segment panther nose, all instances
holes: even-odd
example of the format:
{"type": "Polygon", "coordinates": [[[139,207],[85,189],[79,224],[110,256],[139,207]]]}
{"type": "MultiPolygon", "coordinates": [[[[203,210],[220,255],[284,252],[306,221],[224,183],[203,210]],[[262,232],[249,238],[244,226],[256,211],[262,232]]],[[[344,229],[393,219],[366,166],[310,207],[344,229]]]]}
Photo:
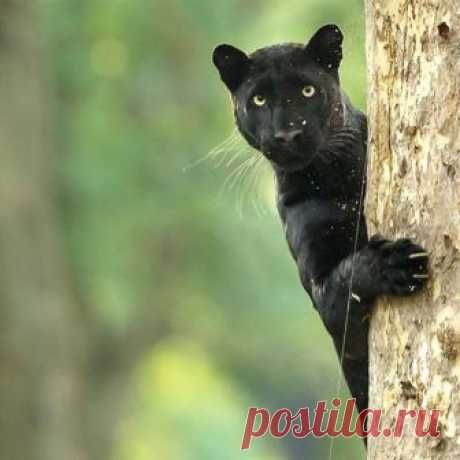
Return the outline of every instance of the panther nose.
{"type": "Polygon", "coordinates": [[[303,131],[299,129],[295,129],[293,130],[280,130],[275,133],[274,137],[276,141],[282,144],[289,144],[301,137],[302,132],[303,131]]]}

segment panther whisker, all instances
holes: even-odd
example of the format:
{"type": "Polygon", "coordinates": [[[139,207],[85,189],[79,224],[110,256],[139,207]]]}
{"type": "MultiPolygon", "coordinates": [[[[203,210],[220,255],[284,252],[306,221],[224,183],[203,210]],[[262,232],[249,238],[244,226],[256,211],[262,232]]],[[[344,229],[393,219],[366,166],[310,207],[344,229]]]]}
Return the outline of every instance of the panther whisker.
{"type": "Polygon", "coordinates": [[[235,153],[243,152],[248,149],[246,145],[235,142],[235,143],[230,146],[224,151],[220,152],[219,154],[215,156],[217,161],[216,162],[214,168],[218,168],[222,166],[227,160],[229,156],[231,156],[232,152],[237,152],[235,153]],[[217,156],[220,155],[219,159],[217,156]]]}
{"type": "Polygon", "coordinates": [[[224,182],[222,186],[224,189],[228,184],[230,191],[238,181],[247,171],[254,163],[257,157],[252,157],[245,160],[236,167],[227,177],[224,182]]]}
{"type": "Polygon", "coordinates": [[[408,258],[411,259],[422,258],[426,258],[430,255],[426,252],[420,252],[418,253],[414,253],[409,255],[408,258]]]}
{"type": "Polygon", "coordinates": [[[228,151],[222,153],[220,158],[216,158],[216,162],[214,165],[214,169],[216,169],[222,166],[226,163],[232,160],[228,158],[232,156],[233,151],[234,153],[235,151],[235,155],[239,155],[245,151],[246,150],[247,150],[246,146],[242,145],[235,145],[235,148],[232,150],[226,150],[228,151]]]}
{"type": "Polygon", "coordinates": [[[242,149],[236,153],[225,165],[227,167],[231,166],[232,163],[242,154],[244,150],[242,149]]]}
{"type": "Polygon", "coordinates": [[[256,162],[257,161],[257,157],[255,157],[250,159],[250,160],[244,168],[235,176],[233,181],[230,185],[230,189],[233,189],[239,179],[242,183],[247,176],[249,172],[256,162]]]}
{"type": "Polygon", "coordinates": [[[182,171],[186,172],[198,166],[208,160],[213,160],[223,154],[230,152],[237,146],[244,146],[242,137],[241,137],[237,128],[235,128],[230,135],[219,144],[213,148],[203,156],[183,167],[182,171]]]}
{"type": "Polygon", "coordinates": [[[264,157],[260,156],[253,169],[252,177],[249,181],[249,185],[247,189],[247,196],[249,195],[253,196],[251,201],[257,213],[260,214],[260,209],[255,198],[258,197],[258,191],[259,193],[258,187],[263,169],[264,161],[264,157]]]}
{"type": "Polygon", "coordinates": [[[243,214],[243,208],[244,200],[251,194],[257,174],[258,169],[264,157],[260,155],[256,159],[254,163],[246,170],[246,174],[241,179],[241,186],[239,191],[238,206],[238,213],[241,218],[243,214]]]}

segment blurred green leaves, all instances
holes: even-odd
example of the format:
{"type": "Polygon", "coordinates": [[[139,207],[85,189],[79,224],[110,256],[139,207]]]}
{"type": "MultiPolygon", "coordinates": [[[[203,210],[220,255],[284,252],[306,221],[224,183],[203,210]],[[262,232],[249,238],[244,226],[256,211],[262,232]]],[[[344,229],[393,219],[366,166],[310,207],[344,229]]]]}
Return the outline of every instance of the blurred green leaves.
{"type": "MultiPolygon", "coordinates": [[[[135,373],[136,386],[132,404],[136,406],[136,416],[121,423],[119,428],[120,444],[120,453],[114,458],[121,460],[129,460],[133,458],[133,451],[141,454],[136,458],[150,460],[158,458],[200,460],[204,458],[218,458],[232,460],[238,452],[245,421],[243,417],[251,400],[244,391],[212,365],[212,357],[207,355],[192,342],[187,343],[180,339],[163,343],[145,357],[135,373]]],[[[280,456],[275,453],[274,441],[255,448],[251,458],[257,459],[281,460],[280,456]]]]}

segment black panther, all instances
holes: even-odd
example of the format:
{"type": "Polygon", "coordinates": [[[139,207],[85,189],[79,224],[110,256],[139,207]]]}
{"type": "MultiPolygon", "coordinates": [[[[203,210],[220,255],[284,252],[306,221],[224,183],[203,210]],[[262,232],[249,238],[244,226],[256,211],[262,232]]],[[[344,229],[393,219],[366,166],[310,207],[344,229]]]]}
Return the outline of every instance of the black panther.
{"type": "Polygon", "coordinates": [[[272,165],[277,185],[277,205],[290,251],[297,265],[301,281],[333,340],[347,383],[360,411],[368,407],[368,340],[369,318],[373,302],[380,295],[410,295],[421,289],[428,278],[426,250],[409,239],[390,241],[378,235],[369,239],[363,210],[367,151],[367,117],[352,105],[340,85],[338,69],[342,58],[343,35],[336,25],[326,25],[317,31],[307,45],[290,43],[262,48],[249,55],[232,46],[223,44],[214,49],[213,60],[232,98],[236,123],[242,135],[250,145],[261,152],[272,165]]]}

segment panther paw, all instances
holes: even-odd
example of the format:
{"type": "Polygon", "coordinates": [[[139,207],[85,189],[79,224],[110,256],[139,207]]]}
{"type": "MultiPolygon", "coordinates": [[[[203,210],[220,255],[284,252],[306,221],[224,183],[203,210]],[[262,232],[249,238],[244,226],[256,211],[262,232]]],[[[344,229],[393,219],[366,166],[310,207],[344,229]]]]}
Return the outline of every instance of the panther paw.
{"type": "Polygon", "coordinates": [[[378,270],[383,293],[403,296],[412,294],[420,290],[426,283],[429,277],[428,270],[428,262],[429,254],[424,248],[407,238],[399,239],[395,241],[385,240],[378,236],[371,238],[369,245],[374,251],[377,258],[378,270]]]}

